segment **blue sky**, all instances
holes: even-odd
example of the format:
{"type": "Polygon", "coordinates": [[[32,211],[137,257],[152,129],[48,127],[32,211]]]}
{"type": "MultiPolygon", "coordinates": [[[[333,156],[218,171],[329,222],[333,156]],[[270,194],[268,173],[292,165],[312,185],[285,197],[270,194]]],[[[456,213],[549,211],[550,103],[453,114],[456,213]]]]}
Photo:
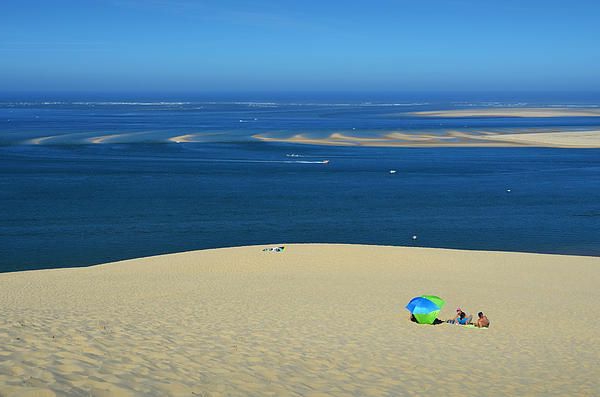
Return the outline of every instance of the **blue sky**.
{"type": "Polygon", "coordinates": [[[64,0],[42,1],[20,0],[3,3],[0,15],[0,90],[5,91],[240,91],[368,91],[439,90],[443,91],[528,90],[600,91],[600,1],[512,0],[374,0],[370,1],[282,0],[265,1],[209,0],[64,0]]]}

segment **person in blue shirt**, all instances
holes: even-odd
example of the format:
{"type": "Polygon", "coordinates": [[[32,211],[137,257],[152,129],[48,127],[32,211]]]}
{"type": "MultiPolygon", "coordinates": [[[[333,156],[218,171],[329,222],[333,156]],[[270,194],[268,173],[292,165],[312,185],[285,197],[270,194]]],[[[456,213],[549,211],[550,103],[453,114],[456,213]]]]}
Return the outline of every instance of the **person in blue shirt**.
{"type": "Polygon", "coordinates": [[[454,319],[454,323],[456,323],[460,325],[466,325],[471,323],[473,316],[471,315],[467,316],[467,314],[459,308],[457,308],[457,313],[455,318],[454,319]]]}

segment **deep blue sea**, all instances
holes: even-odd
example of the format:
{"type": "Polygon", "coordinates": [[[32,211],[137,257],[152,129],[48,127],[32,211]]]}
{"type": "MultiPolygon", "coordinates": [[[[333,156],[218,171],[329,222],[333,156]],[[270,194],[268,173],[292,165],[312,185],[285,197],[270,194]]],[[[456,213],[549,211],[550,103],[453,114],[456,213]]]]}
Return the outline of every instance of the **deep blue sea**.
{"type": "Polygon", "coordinates": [[[186,250],[253,244],[311,242],[330,242],[595,255],[600,255],[600,149],[500,148],[385,148],[324,146],[258,142],[251,135],[267,133],[321,137],[338,132],[367,136],[388,131],[497,130],[517,128],[555,128],[586,129],[600,127],[599,117],[433,119],[406,114],[422,110],[504,106],[599,107],[599,100],[508,101],[504,100],[429,100],[425,95],[414,100],[272,99],[250,100],[70,99],[0,99],[0,271],[78,266],[186,250]],[[185,142],[185,135],[194,135],[194,142],[185,142]]]}

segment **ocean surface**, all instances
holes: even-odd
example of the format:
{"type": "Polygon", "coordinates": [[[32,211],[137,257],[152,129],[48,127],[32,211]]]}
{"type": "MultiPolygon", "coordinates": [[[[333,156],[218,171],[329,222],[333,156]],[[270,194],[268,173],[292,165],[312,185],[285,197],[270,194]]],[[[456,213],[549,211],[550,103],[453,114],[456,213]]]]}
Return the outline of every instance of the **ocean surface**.
{"type": "Polygon", "coordinates": [[[336,132],[368,136],[393,131],[496,130],[553,128],[578,130],[600,127],[599,117],[513,118],[427,118],[408,114],[413,111],[513,106],[574,107],[599,107],[599,100],[506,101],[430,100],[422,97],[415,100],[314,100],[293,98],[284,100],[218,100],[12,99],[0,100],[0,271],[79,266],[180,251],[241,245],[310,242],[375,244],[591,255],[600,255],[600,149],[500,148],[381,148],[318,146],[256,141],[253,134],[303,135],[320,138],[336,132]]]}

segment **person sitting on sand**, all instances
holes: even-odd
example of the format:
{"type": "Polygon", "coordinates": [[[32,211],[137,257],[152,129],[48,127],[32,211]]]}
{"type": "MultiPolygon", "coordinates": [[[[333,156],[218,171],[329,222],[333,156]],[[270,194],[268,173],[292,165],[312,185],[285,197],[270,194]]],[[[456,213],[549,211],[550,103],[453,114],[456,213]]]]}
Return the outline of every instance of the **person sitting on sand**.
{"type": "Polygon", "coordinates": [[[488,328],[490,323],[489,319],[482,313],[484,312],[479,312],[478,314],[478,318],[475,324],[477,327],[481,328],[486,327],[484,328],[488,328]]]}
{"type": "Polygon", "coordinates": [[[456,324],[462,325],[466,325],[470,323],[472,319],[472,315],[467,316],[465,312],[458,308],[457,310],[457,314],[454,320],[456,324]]]}
{"type": "Polygon", "coordinates": [[[463,323],[467,320],[467,324],[473,316],[466,316],[466,312],[465,314],[460,307],[456,309],[456,316],[452,319],[451,319],[445,321],[447,322],[445,323],[467,325],[463,323]]]}

